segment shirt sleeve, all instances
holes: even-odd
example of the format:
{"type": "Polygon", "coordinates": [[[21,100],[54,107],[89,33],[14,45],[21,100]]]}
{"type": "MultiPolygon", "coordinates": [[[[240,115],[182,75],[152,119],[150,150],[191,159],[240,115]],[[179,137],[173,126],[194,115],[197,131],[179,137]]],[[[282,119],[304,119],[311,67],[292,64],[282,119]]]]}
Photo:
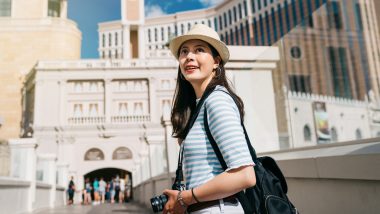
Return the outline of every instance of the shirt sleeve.
{"type": "Polygon", "coordinates": [[[226,171],[248,165],[254,165],[246,141],[243,129],[240,120],[240,114],[236,105],[231,96],[222,91],[214,91],[207,99],[205,103],[210,131],[220,150],[227,165],[227,169],[226,171]]]}

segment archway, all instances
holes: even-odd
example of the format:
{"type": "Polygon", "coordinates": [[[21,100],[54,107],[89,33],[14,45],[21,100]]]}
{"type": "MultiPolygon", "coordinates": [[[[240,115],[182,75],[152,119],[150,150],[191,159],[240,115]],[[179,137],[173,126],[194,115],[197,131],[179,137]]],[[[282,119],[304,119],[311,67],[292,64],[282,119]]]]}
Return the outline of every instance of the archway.
{"type": "MultiPolygon", "coordinates": [[[[120,188],[117,192],[121,191],[125,191],[122,193],[124,196],[124,202],[128,202],[129,200],[133,199],[133,191],[132,186],[133,182],[132,177],[132,173],[128,171],[122,169],[116,168],[101,168],[103,169],[98,169],[90,172],[84,175],[84,180],[89,179],[92,189],[91,194],[91,198],[94,199],[93,182],[94,184],[95,179],[101,180],[100,179],[102,178],[108,185],[113,179],[113,183],[117,182],[121,184],[124,183],[125,188],[120,188]]],[[[106,200],[111,200],[111,192],[109,192],[106,196],[106,200]]],[[[117,202],[119,198],[117,194],[115,194],[115,198],[117,202]]],[[[114,188],[117,185],[113,184],[114,188]]]]}

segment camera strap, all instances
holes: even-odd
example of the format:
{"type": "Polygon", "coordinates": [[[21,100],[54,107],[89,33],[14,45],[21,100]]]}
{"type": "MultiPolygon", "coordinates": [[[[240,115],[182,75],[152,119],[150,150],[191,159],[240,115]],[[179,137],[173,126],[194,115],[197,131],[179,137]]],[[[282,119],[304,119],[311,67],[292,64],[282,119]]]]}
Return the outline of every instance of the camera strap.
{"type": "MultiPolygon", "coordinates": [[[[182,160],[183,160],[184,147],[183,142],[180,147],[180,150],[178,160],[178,164],[176,172],[176,176],[172,189],[176,189],[177,190],[181,188],[185,188],[186,187],[182,184],[183,180],[182,160]]],[[[206,89],[201,98],[196,106],[196,109],[194,110],[188,123],[189,123],[187,130],[187,134],[194,124],[202,106],[207,97],[213,92],[216,86],[212,86],[214,87],[206,88],[206,89]]]]}

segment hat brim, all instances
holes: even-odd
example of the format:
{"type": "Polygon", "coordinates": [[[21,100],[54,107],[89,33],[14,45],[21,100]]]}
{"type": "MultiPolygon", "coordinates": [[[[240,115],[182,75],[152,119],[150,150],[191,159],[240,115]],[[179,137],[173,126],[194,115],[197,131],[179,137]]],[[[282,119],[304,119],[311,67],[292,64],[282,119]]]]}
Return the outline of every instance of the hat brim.
{"type": "Polygon", "coordinates": [[[223,65],[227,63],[229,59],[230,55],[229,51],[226,45],[222,42],[213,38],[204,35],[196,34],[191,34],[189,35],[185,35],[179,36],[173,39],[170,43],[169,47],[174,57],[175,56],[177,60],[178,58],[178,51],[182,44],[187,41],[195,39],[196,40],[201,40],[208,43],[213,47],[214,47],[219,54],[222,60],[223,65]]]}

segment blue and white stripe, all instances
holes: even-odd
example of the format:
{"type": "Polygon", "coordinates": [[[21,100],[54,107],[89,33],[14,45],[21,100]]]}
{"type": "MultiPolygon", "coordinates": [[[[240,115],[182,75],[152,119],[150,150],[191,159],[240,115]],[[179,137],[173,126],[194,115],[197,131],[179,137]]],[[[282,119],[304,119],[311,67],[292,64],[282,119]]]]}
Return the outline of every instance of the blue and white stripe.
{"type": "Polygon", "coordinates": [[[248,165],[254,165],[247,146],[244,133],[240,121],[240,114],[236,105],[231,96],[219,90],[227,91],[223,86],[217,86],[214,92],[206,99],[194,124],[183,143],[184,149],[184,156],[183,160],[186,185],[188,189],[198,186],[208,181],[217,175],[224,172],[208,140],[203,122],[204,116],[204,109],[206,106],[210,131],[218,146],[228,167],[226,171],[248,165]]]}

